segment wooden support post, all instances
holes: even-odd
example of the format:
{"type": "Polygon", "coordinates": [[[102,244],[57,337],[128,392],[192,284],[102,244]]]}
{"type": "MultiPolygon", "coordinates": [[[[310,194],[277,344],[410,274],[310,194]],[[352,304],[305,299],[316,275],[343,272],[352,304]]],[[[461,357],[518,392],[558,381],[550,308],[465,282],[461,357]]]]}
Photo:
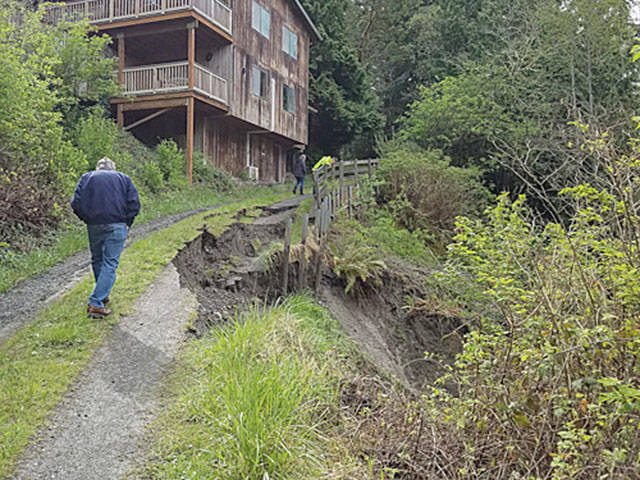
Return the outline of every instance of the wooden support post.
{"type": "Polygon", "coordinates": [[[358,160],[354,160],[353,169],[354,167],[354,174],[356,185],[358,182],[358,160]]]}
{"type": "Polygon", "coordinates": [[[323,235],[327,232],[328,228],[329,208],[329,198],[325,197],[322,202],[322,227],[321,234],[323,235]]]}
{"type": "Polygon", "coordinates": [[[372,175],[372,160],[370,159],[368,159],[368,174],[370,178],[372,175]]]}
{"type": "Polygon", "coordinates": [[[284,248],[282,260],[282,295],[286,297],[288,290],[288,273],[289,265],[290,249],[291,241],[292,219],[288,218],[286,224],[285,229],[284,248]]]}
{"type": "Polygon", "coordinates": [[[123,33],[119,33],[117,36],[118,44],[118,81],[119,85],[123,85],[124,83],[125,54],[125,38],[123,33]]]}
{"type": "Polygon", "coordinates": [[[302,220],[302,232],[301,237],[302,253],[299,261],[298,284],[298,289],[299,291],[303,290],[305,286],[306,266],[306,247],[308,232],[309,218],[309,214],[304,214],[302,220]]]}
{"type": "Polygon", "coordinates": [[[117,104],[116,108],[117,114],[117,122],[119,127],[124,127],[124,114],[123,105],[121,104],[117,104]]]}
{"type": "Polygon", "coordinates": [[[340,183],[339,181],[340,189],[341,193],[344,187],[344,162],[342,161],[340,161],[339,172],[340,183]]]}
{"type": "Polygon", "coordinates": [[[318,242],[318,250],[316,254],[314,269],[315,267],[315,272],[314,289],[316,293],[319,291],[320,283],[321,279],[322,261],[323,252],[324,248],[324,236],[323,229],[327,212],[326,198],[322,204],[320,216],[322,220],[320,224],[321,225],[319,237],[318,242]]]}
{"type": "Polygon", "coordinates": [[[318,220],[320,217],[321,198],[320,197],[320,187],[319,174],[317,170],[312,172],[312,176],[314,185],[313,192],[314,190],[314,198],[312,210],[316,211],[315,212],[315,222],[318,226],[318,220]]]}
{"type": "Polygon", "coordinates": [[[349,185],[348,188],[348,211],[349,217],[351,217],[353,212],[352,213],[353,195],[353,189],[352,185],[349,185]]]}
{"type": "Polygon", "coordinates": [[[188,88],[193,91],[194,88],[195,59],[195,23],[191,23],[187,25],[188,41],[188,88]]]}
{"type": "Polygon", "coordinates": [[[192,185],[193,181],[193,158],[194,136],[194,98],[190,96],[187,100],[187,113],[186,138],[187,174],[189,184],[192,185]]]}

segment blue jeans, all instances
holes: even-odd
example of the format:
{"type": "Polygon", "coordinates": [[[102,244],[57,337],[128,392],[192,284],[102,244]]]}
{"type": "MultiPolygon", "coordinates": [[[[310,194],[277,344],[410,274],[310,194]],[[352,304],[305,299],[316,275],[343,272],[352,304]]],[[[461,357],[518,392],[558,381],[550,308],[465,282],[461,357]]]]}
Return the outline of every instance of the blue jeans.
{"type": "Polygon", "coordinates": [[[300,194],[304,193],[303,192],[304,184],[304,176],[300,177],[296,177],[297,182],[294,187],[293,192],[295,194],[297,187],[300,186],[300,194]]]}
{"type": "Polygon", "coordinates": [[[104,307],[103,300],[108,297],[116,279],[116,272],[127,235],[127,225],[124,223],[115,223],[111,224],[87,225],[92,268],[96,284],[94,289],[89,299],[89,304],[96,307],[104,307]]]}

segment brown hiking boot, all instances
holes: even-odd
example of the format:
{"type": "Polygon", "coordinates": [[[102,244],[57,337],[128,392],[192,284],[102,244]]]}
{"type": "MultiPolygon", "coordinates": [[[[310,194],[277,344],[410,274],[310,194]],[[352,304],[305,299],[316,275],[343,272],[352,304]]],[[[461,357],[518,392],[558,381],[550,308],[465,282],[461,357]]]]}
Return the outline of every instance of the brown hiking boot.
{"type": "Polygon", "coordinates": [[[110,301],[110,300],[108,297],[104,299],[103,298],[102,302],[105,307],[106,307],[106,306],[110,301]]]}
{"type": "Polygon", "coordinates": [[[113,312],[110,310],[105,308],[97,307],[90,305],[88,305],[87,309],[87,313],[90,318],[104,318],[111,314],[113,312]]]}

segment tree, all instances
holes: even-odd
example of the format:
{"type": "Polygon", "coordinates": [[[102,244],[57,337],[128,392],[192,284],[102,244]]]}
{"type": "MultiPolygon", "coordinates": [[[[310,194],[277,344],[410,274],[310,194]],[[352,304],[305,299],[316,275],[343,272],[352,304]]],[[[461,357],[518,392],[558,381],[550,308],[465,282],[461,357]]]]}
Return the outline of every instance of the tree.
{"type": "Polygon", "coordinates": [[[350,145],[364,153],[371,149],[375,132],[381,127],[383,121],[377,96],[366,72],[359,60],[357,51],[350,41],[346,31],[345,19],[348,0],[305,0],[304,4],[315,21],[324,40],[312,44],[310,64],[310,104],[319,112],[311,116],[311,144],[313,149],[326,153],[337,154],[344,148],[350,145]]]}
{"type": "Polygon", "coordinates": [[[67,204],[62,199],[72,191],[78,175],[86,170],[86,158],[70,141],[68,128],[87,112],[86,107],[104,102],[116,89],[112,74],[112,60],[104,58],[100,53],[107,40],[102,37],[89,35],[87,23],[48,25],[41,22],[42,12],[34,12],[10,3],[0,7],[0,123],[0,199],[0,237],[10,239],[26,234],[39,233],[56,224],[60,218],[61,205],[67,204]]]}

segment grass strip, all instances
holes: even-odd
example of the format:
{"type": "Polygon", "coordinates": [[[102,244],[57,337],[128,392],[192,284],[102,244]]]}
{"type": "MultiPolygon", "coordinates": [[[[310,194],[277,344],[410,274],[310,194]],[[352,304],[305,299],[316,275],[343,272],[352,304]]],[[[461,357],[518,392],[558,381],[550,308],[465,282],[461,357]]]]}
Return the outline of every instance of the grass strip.
{"type": "Polygon", "coordinates": [[[88,320],[85,311],[87,299],[93,285],[91,278],[86,278],[57,302],[0,346],[0,474],[0,478],[6,477],[31,438],[90,359],[96,349],[119,321],[120,314],[130,312],[135,300],[156,277],[184,244],[198,235],[197,229],[205,222],[212,233],[221,233],[233,220],[233,215],[237,210],[259,204],[267,204],[283,199],[282,189],[269,189],[251,198],[217,210],[218,215],[207,218],[207,212],[191,217],[132,245],[123,254],[116,284],[112,293],[116,313],[107,321],[88,320]]]}
{"type": "Polygon", "coordinates": [[[156,423],[153,433],[156,439],[150,463],[134,475],[144,478],[180,479],[185,478],[246,479],[271,479],[342,478],[336,471],[345,460],[343,452],[323,434],[325,423],[335,416],[338,401],[339,379],[355,347],[344,337],[337,322],[308,296],[297,295],[288,298],[286,302],[264,310],[256,308],[238,317],[234,324],[214,331],[203,338],[191,341],[180,355],[176,369],[168,383],[169,398],[166,412],[156,423]]]}
{"type": "MultiPolygon", "coordinates": [[[[86,231],[83,224],[74,217],[69,222],[54,232],[47,238],[34,239],[34,246],[26,252],[16,252],[0,245],[0,293],[11,288],[21,281],[44,272],[52,266],[87,247],[86,231]]],[[[187,190],[169,192],[150,198],[141,198],[142,205],[141,214],[137,219],[137,223],[143,223],[164,216],[174,214],[223,203],[238,198],[247,198],[262,194],[263,188],[243,188],[230,192],[223,193],[219,191],[203,185],[196,185],[187,190]]]]}

